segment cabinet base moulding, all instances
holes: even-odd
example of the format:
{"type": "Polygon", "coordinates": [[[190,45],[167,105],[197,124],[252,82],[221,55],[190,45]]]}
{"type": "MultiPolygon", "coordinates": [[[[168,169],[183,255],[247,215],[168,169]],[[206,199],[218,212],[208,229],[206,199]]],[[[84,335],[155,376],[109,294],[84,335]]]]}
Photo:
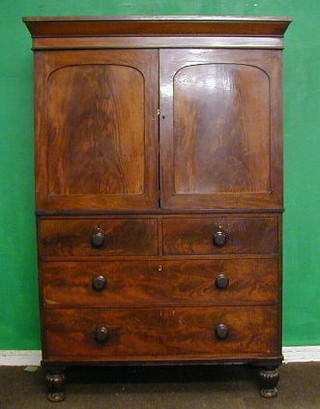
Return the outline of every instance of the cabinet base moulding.
{"type": "MultiPolygon", "coordinates": [[[[0,350],[0,366],[40,366],[42,357],[40,350],[0,350]]],[[[283,348],[284,363],[303,362],[320,362],[320,344],[315,346],[291,346],[283,348]]]]}

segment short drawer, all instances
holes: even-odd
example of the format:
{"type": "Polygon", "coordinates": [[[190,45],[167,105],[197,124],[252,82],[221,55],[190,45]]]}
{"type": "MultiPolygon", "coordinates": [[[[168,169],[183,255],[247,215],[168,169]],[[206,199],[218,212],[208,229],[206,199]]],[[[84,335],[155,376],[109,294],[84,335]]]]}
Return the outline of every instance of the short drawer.
{"type": "Polygon", "coordinates": [[[41,257],[71,258],[74,257],[90,257],[97,258],[107,256],[146,255],[156,255],[158,251],[157,228],[157,220],[151,219],[79,219],[75,220],[65,219],[50,219],[40,221],[39,228],[39,248],[41,257]]]}
{"type": "Polygon", "coordinates": [[[163,250],[165,255],[181,255],[238,254],[246,254],[276,253],[279,251],[278,244],[278,223],[276,217],[248,217],[246,218],[226,217],[213,218],[163,219],[163,250]]]}
{"type": "Polygon", "coordinates": [[[83,360],[83,359],[128,360],[158,359],[163,358],[169,359],[216,358],[267,357],[279,355],[278,311],[277,307],[242,307],[191,308],[179,307],[181,308],[113,309],[52,309],[43,311],[44,327],[45,359],[61,358],[83,360]]]}
{"type": "Polygon", "coordinates": [[[47,307],[80,306],[123,306],[131,304],[187,304],[191,303],[225,305],[254,304],[269,304],[278,302],[279,285],[278,264],[278,259],[245,259],[225,260],[200,260],[172,261],[164,260],[150,261],[70,262],[46,262],[41,264],[41,276],[43,304],[47,307]]]}

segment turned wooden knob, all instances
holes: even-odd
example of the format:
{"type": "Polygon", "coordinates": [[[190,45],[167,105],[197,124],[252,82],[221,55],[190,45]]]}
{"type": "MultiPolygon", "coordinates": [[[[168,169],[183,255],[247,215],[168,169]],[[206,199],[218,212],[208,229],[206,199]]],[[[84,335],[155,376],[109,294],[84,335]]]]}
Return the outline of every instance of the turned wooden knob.
{"type": "Polygon", "coordinates": [[[105,289],[106,287],[106,278],[102,275],[95,275],[92,280],[92,288],[96,291],[101,291],[105,289]]]}
{"type": "Polygon", "coordinates": [[[220,323],[216,325],[215,329],[216,337],[219,339],[226,339],[228,335],[229,331],[229,329],[227,325],[223,323],[220,323]]]}
{"type": "Polygon", "coordinates": [[[100,326],[102,327],[98,327],[95,332],[95,340],[99,343],[103,343],[107,341],[109,337],[110,333],[110,330],[106,327],[104,326],[100,326]]]}
{"type": "Polygon", "coordinates": [[[215,282],[215,284],[218,289],[224,289],[228,287],[229,283],[229,277],[224,274],[220,274],[216,277],[215,282]]]}
{"type": "Polygon", "coordinates": [[[91,239],[91,243],[92,247],[96,248],[100,248],[104,246],[106,240],[106,236],[98,227],[93,233],[91,239]]]}
{"type": "Polygon", "coordinates": [[[215,246],[220,247],[224,246],[226,244],[227,238],[227,233],[222,230],[219,225],[219,229],[214,233],[213,238],[213,242],[215,246]]]}

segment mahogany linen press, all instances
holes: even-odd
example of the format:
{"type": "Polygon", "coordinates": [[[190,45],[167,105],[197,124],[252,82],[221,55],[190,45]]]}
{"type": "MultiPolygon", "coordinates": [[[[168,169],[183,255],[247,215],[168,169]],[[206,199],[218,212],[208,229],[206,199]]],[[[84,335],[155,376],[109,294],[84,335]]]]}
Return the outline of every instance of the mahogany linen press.
{"type": "Polygon", "coordinates": [[[185,16],[115,16],[111,17],[29,17],[23,19],[32,36],[35,60],[36,138],[36,188],[43,352],[43,364],[47,369],[48,398],[56,402],[64,398],[64,369],[69,365],[113,365],[251,363],[260,366],[261,396],[276,397],[278,377],[277,367],[281,362],[281,272],[283,192],[282,171],[282,82],[281,75],[283,35],[290,22],[288,17],[185,16]]]}

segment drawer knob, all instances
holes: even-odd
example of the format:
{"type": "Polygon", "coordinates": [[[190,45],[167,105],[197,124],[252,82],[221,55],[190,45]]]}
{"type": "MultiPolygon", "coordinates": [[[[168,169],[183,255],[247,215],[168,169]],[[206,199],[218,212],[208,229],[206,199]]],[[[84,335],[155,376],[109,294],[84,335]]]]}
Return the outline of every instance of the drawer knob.
{"type": "Polygon", "coordinates": [[[216,325],[215,329],[216,337],[220,339],[226,339],[228,335],[229,331],[229,329],[227,325],[222,323],[220,323],[216,325]]]}
{"type": "Polygon", "coordinates": [[[103,326],[99,327],[98,327],[95,332],[95,339],[98,343],[102,343],[107,341],[109,337],[110,333],[110,331],[107,327],[103,326]]]}
{"type": "Polygon", "coordinates": [[[215,246],[220,247],[224,246],[226,244],[227,238],[227,233],[222,230],[220,225],[218,229],[214,234],[213,237],[213,242],[215,246]]]}
{"type": "Polygon", "coordinates": [[[104,246],[106,238],[106,235],[99,229],[101,228],[96,228],[92,235],[91,240],[92,247],[96,248],[100,248],[104,246]]]}
{"type": "Polygon", "coordinates": [[[220,274],[216,277],[215,282],[215,284],[218,289],[226,289],[228,287],[229,283],[229,277],[224,274],[220,274]]]}
{"type": "Polygon", "coordinates": [[[106,287],[106,280],[104,276],[102,275],[95,275],[92,280],[92,288],[96,291],[101,291],[105,289],[106,287]]]}

